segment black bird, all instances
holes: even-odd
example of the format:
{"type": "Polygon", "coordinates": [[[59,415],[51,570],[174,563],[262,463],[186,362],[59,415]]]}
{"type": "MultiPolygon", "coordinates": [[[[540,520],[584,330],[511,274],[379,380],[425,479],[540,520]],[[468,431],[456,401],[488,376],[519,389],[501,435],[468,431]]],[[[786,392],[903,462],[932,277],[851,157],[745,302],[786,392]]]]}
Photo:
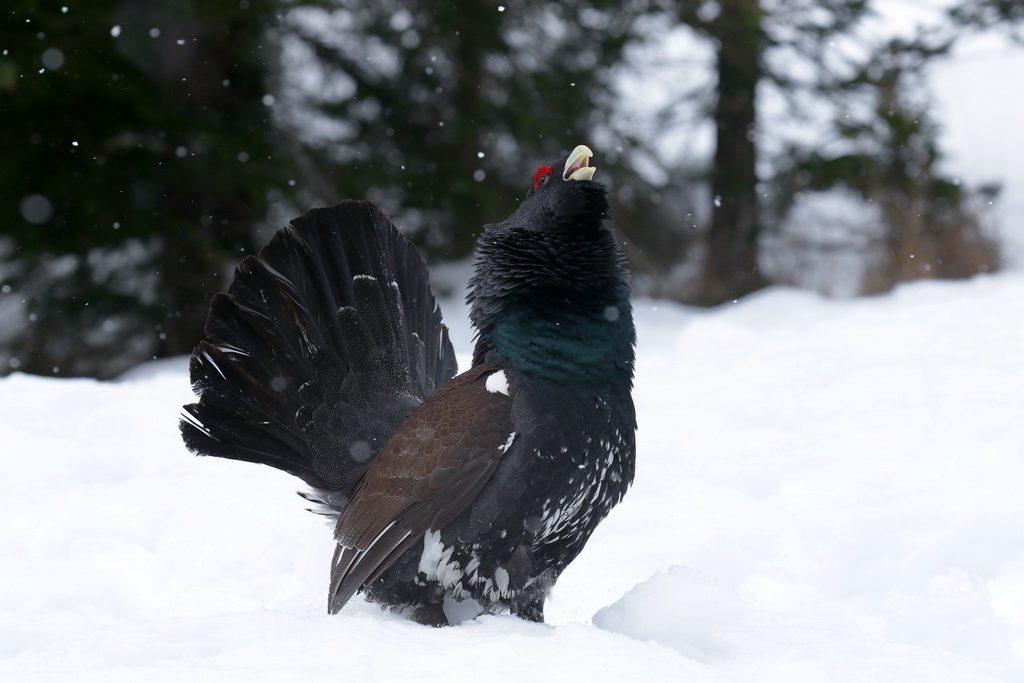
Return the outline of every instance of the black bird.
{"type": "Polygon", "coordinates": [[[631,396],[635,338],[627,271],[608,219],[607,190],[592,179],[591,150],[580,145],[566,158],[537,169],[526,197],[509,218],[484,227],[468,296],[476,338],[472,368],[457,377],[453,351],[419,254],[372,203],[351,201],[308,212],[277,233],[259,255],[243,260],[228,291],[213,297],[204,337],[190,359],[191,380],[200,401],[186,407],[180,430],[192,452],[270,465],[299,477],[313,489],[303,495],[337,523],[327,609],[337,613],[357,591],[424,624],[443,625],[483,613],[506,612],[540,623],[550,588],[633,481],[635,455],[635,412],[631,396]]]}

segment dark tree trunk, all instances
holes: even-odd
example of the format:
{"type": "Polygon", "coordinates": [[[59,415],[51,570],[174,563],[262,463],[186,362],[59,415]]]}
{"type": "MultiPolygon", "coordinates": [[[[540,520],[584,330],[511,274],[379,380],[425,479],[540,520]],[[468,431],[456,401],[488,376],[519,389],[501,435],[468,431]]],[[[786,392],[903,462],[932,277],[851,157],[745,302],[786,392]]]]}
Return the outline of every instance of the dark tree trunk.
{"type": "Polygon", "coordinates": [[[476,153],[487,147],[483,138],[487,125],[488,114],[492,109],[486,101],[485,62],[489,53],[502,43],[500,15],[489,4],[472,3],[454,4],[450,19],[459,38],[454,47],[453,60],[459,77],[451,97],[455,112],[454,155],[447,163],[452,167],[443,182],[451,184],[447,209],[459,217],[451,227],[450,245],[444,250],[447,256],[458,258],[472,253],[476,240],[484,224],[497,220],[500,209],[479,198],[481,181],[471,175],[470,170],[481,165],[476,153]]]}
{"type": "Polygon", "coordinates": [[[718,43],[718,96],[713,116],[716,127],[716,149],[712,174],[712,191],[715,202],[698,302],[711,305],[734,299],[765,285],[757,266],[757,253],[760,216],[757,189],[755,135],[756,115],[756,87],[763,75],[761,61],[765,38],[761,25],[762,12],[758,0],[733,0],[722,3],[720,15],[707,26],[718,43]]]}

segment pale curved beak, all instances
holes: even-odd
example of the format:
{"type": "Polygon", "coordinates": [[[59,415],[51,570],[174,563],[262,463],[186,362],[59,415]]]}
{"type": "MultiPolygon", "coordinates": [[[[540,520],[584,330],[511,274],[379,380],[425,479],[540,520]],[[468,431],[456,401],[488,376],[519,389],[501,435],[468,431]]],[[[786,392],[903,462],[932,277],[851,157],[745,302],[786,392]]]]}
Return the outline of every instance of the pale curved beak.
{"type": "Polygon", "coordinates": [[[592,149],[584,145],[578,145],[569,156],[565,164],[563,175],[563,180],[591,180],[597,168],[589,166],[590,159],[593,155],[592,149]]]}

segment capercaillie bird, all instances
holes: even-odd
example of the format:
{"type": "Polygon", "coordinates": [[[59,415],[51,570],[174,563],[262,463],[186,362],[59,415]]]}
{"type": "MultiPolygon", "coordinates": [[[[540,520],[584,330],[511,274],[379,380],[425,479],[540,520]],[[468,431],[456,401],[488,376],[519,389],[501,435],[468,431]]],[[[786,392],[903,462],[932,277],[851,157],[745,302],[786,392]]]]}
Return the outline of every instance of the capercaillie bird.
{"type": "Polygon", "coordinates": [[[634,476],[636,420],[631,396],[635,338],[628,273],[608,220],[607,189],[593,180],[592,152],[582,144],[564,159],[538,167],[524,200],[508,218],[483,228],[468,296],[476,337],[471,369],[456,376],[454,353],[418,252],[373,204],[354,200],[306,213],[278,232],[260,254],[243,259],[227,292],[213,297],[203,339],[194,349],[189,370],[198,401],[186,407],[180,426],[185,443],[194,453],[265,464],[299,477],[312,489],[302,494],[336,522],[327,609],[337,613],[356,592],[427,625],[453,624],[462,615],[505,612],[543,622],[544,602],[560,573],[578,555],[603,517],[622,499],[634,476]]]}

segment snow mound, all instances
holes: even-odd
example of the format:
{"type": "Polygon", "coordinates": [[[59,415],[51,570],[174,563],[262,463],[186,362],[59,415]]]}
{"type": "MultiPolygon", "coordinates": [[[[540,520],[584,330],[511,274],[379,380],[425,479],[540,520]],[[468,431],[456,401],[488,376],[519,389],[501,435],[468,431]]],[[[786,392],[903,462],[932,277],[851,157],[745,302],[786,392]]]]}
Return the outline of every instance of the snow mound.
{"type": "MultiPolygon", "coordinates": [[[[870,299],[836,301],[778,286],[713,311],[639,299],[636,403],[640,424],[635,484],[555,585],[542,626],[506,616],[483,616],[447,630],[413,624],[357,598],[338,615],[327,616],[324,599],[333,545],[330,532],[295,494],[301,483],[270,468],[188,454],[176,426],[183,404],[193,401],[185,358],[143,366],[113,383],[13,375],[0,379],[0,546],[5,552],[0,585],[0,679],[23,681],[318,681],[437,680],[472,683],[534,680],[756,683],[1004,683],[1024,680],[1024,396],[1024,273],[1010,272],[958,282],[922,282],[870,299]]],[[[442,303],[465,368],[471,336],[461,299],[442,303]]]]}
{"type": "Polygon", "coordinates": [[[641,640],[657,642],[677,650],[689,657],[703,661],[724,654],[724,644],[717,635],[721,629],[739,619],[746,610],[746,604],[737,594],[723,588],[695,569],[674,565],[665,572],[660,572],[636,586],[614,604],[599,611],[594,615],[593,623],[600,628],[641,640]]]}

